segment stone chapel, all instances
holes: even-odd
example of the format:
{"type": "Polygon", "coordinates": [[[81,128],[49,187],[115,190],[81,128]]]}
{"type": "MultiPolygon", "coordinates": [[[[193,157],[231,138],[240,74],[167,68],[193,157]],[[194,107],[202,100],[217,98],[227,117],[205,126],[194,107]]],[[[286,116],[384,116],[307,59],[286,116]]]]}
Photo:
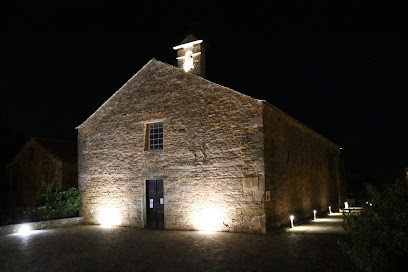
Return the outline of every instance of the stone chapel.
{"type": "Polygon", "coordinates": [[[79,188],[83,201],[81,212],[85,223],[109,225],[119,225],[165,229],[253,232],[265,232],[269,229],[289,224],[289,216],[294,215],[296,220],[311,217],[313,210],[327,211],[329,204],[334,211],[342,203],[344,187],[339,174],[340,147],[267,102],[253,98],[205,79],[205,43],[190,34],[176,47],[178,67],[152,59],[146,64],[87,119],[78,128],[78,146],[79,188]]]}

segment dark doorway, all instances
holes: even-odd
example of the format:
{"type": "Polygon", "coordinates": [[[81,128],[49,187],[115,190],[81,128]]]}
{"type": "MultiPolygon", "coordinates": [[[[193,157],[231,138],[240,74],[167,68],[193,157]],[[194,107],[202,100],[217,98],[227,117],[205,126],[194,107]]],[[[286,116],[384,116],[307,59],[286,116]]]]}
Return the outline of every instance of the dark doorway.
{"type": "Polygon", "coordinates": [[[164,209],[163,186],[163,180],[146,180],[146,199],[147,221],[147,227],[149,228],[164,229],[164,209]]]}

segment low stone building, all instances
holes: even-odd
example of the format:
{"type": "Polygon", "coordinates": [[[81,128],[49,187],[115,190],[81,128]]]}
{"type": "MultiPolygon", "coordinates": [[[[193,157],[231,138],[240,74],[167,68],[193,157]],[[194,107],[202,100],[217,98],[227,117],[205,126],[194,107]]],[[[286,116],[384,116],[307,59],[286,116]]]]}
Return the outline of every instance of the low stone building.
{"type": "Polygon", "coordinates": [[[264,232],[268,229],[288,223],[291,213],[298,218],[311,217],[313,210],[326,211],[330,204],[334,209],[338,207],[342,196],[342,185],[339,174],[339,147],[330,141],[265,101],[255,99],[203,78],[204,64],[204,47],[202,41],[190,35],[178,46],[173,48],[178,51],[178,68],[152,59],[127,82],[78,128],[79,174],[79,185],[83,204],[81,211],[85,223],[107,224],[170,229],[195,229],[252,232],[264,232]]]}
{"type": "Polygon", "coordinates": [[[6,167],[8,183],[8,200],[7,202],[9,207],[30,207],[35,206],[40,195],[48,185],[58,190],[65,189],[72,187],[77,187],[78,183],[77,150],[77,143],[52,139],[34,138],[30,138],[6,167]]]}

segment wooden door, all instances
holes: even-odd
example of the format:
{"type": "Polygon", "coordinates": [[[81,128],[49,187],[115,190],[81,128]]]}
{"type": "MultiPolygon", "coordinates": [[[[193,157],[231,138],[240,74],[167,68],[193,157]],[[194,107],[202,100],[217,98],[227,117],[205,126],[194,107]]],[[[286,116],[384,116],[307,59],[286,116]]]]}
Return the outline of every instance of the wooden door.
{"type": "Polygon", "coordinates": [[[164,229],[164,209],[163,186],[163,180],[146,180],[146,199],[147,221],[147,227],[149,228],[164,229]]]}

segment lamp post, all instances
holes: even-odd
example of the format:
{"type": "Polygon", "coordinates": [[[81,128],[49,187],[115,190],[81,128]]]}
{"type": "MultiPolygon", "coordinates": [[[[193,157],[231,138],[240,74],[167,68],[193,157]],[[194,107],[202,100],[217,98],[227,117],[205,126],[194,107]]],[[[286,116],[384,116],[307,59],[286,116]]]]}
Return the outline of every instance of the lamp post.
{"type": "Polygon", "coordinates": [[[313,209],[314,219],[314,220],[318,219],[316,217],[316,212],[318,211],[314,210],[313,209]]]}
{"type": "Polygon", "coordinates": [[[294,216],[292,215],[290,216],[291,224],[291,228],[294,228],[294,222],[293,224],[294,218],[294,216]]]}
{"type": "Polygon", "coordinates": [[[332,214],[331,207],[330,205],[329,208],[329,214],[332,214]]]}

